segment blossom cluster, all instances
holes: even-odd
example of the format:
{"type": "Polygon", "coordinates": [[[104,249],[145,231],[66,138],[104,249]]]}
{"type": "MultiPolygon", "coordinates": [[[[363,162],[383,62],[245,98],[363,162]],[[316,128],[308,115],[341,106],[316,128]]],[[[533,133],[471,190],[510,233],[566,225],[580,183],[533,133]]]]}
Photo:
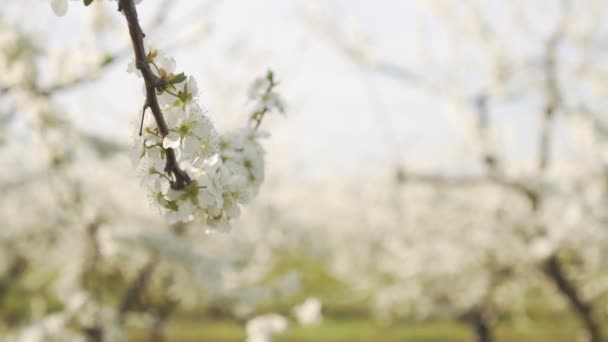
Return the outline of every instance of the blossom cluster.
{"type": "MultiPolygon", "coordinates": [[[[256,194],[264,176],[264,151],[257,139],[264,136],[257,131],[265,114],[274,110],[283,111],[283,103],[274,89],[277,85],[272,72],[256,80],[250,89],[249,96],[254,106],[249,123],[241,129],[220,136],[198,101],[198,89],[195,79],[182,73],[176,73],[176,60],[151,49],[146,56],[146,61],[157,82],[156,95],[161,113],[145,116],[145,109],[133,152],[133,159],[153,200],[170,223],[199,221],[218,230],[226,230],[230,228],[229,220],[240,215],[240,204],[246,203],[256,194]],[[166,128],[159,120],[166,122],[166,128]]],[[[49,0],[56,15],[65,15],[68,8],[68,0],[49,0]]],[[[129,71],[143,77],[134,60],[129,67],[129,71]]],[[[93,2],[84,0],[85,6],[93,2]]],[[[145,107],[150,108],[149,98],[145,107]]]]}
{"type": "Polygon", "coordinates": [[[279,94],[274,90],[278,84],[272,71],[268,71],[264,77],[257,78],[253,83],[249,89],[249,97],[253,104],[252,113],[250,119],[255,128],[257,129],[266,113],[273,111],[277,111],[284,114],[284,104],[279,94]]]}
{"type": "Polygon", "coordinates": [[[322,319],[321,310],[322,312],[322,303],[317,297],[313,297],[308,298],[302,303],[294,307],[292,311],[298,322],[302,325],[306,326],[310,326],[315,325],[320,323],[322,319]]]}
{"type": "Polygon", "coordinates": [[[285,331],[288,326],[288,321],[284,316],[274,313],[269,313],[269,314],[258,316],[248,321],[246,326],[247,336],[247,342],[268,342],[272,341],[272,337],[285,331]]]}
{"type": "MultiPolygon", "coordinates": [[[[198,221],[216,230],[225,231],[230,228],[230,220],[240,216],[240,204],[247,203],[257,192],[260,185],[264,178],[264,150],[257,140],[264,135],[258,132],[258,125],[247,125],[243,128],[220,136],[212,123],[199,103],[197,83],[193,77],[175,73],[176,65],[174,59],[164,55],[156,50],[151,50],[146,57],[152,71],[160,80],[165,80],[167,85],[164,90],[158,92],[158,100],[168,128],[168,134],[164,135],[160,132],[155,120],[150,114],[143,119],[140,136],[136,138],[136,144],[133,155],[142,176],[144,184],[148,189],[169,223],[198,221]],[[168,170],[168,150],[173,152],[179,168],[188,176],[187,184],[183,187],[175,187],[175,175],[168,170]]],[[[132,62],[128,71],[141,75],[132,62]]],[[[261,93],[259,101],[264,101],[265,93],[261,93]]],[[[280,101],[277,96],[276,104],[280,101]]]]}

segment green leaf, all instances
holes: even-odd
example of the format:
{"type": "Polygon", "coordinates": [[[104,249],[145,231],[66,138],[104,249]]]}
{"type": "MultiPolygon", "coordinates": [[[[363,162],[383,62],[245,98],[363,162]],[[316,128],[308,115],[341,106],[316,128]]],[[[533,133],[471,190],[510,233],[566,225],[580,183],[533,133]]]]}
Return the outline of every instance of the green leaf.
{"type": "Polygon", "coordinates": [[[113,55],[109,54],[105,56],[104,57],[101,63],[101,67],[104,67],[110,64],[115,61],[116,57],[113,55]]]}
{"type": "Polygon", "coordinates": [[[89,6],[93,1],[94,0],[83,0],[83,2],[85,6],[89,6]]]}
{"type": "Polygon", "coordinates": [[[274,84],[274,73],[273,71],[269,69],[267,72],[266,77],[268,81],[272,84],[274,84]]]}
{"type": "Polygon", "coordinates": [[[170,83],[173,84],[178,84],[186,80],[186,77],[184,73],[182,71],[182,73],[175,75],[172,79],[171,77],[170,83]]]}

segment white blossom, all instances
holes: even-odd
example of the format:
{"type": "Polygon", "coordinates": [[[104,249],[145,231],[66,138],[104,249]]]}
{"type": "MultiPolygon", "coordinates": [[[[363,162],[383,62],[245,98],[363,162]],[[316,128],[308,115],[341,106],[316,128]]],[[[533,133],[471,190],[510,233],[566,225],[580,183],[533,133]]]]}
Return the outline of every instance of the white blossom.
{"type": "MultiPolygon", "coordinates": [[[[256,128],[247,127],[220,136],[199,102],[197,82],[190,76],[183,76],[180,80],[173,83],[161,94],[160,101],[168,132],[165,136],[161,134],[151,113],[147,113],[143,125],[142,136],[137,138],[132,154],[138,163],[144,186],[149,189],[152,198],[158,203],[165,218],[171,223],[197,221],[207,225],[213,230],[226,231],[230,229],[230,220],[239,217],[241,211],[238,205],[246,203],[256,194],[264,178],[264,151],[258,140],[262,135],[258,133],[256,128]],[[183,189],[172,189],[171,185],[175,180],[174,175],[166,171],[167,159],[167,149],[173,149],[180,168],[186,173],[191,180],[183,189]]],[[[156,76],[166,80],[175,79],[176,64],[174,59],[156,50],[149,50],[148,58],[156,76]]],[[[129,71],[141,76],[132,62],[129,71]]]]}
{"type": "Polygon", "coordinates": [[[51,6],[54,12],[57,16],[63,16],[67,13],[68,7],[68,0],[51,0],[51,6]]]}
{"type": "Polygon", "coordinates": [[[321,313],[322,304],[321,304],[320,300],[314,297],[311,297],[307,299],[301,304],[293,308],[293,313],[298,321],[302,325],[314,325],[320,323],[322,318],[321,313]]]}
{"type": "Polygon", "coordinates": [[[248,321],[246,326],[247,336],[247,342],[271,342],[274,335],[284,332],[288,326],[288,322],[286,318],[276,313],[269,314],[258,316],[248,321]]]}

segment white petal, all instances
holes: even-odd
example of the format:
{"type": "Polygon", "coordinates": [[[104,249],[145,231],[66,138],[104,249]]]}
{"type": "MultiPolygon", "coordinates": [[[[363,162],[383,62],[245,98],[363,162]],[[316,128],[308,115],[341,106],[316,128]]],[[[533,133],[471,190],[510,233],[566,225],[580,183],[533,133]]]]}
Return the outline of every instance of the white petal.
{"type": "Polygon", "coordinates": [[[137,69],[136,65],[135,60],[131,60],[127,68],[127,72],[130,73],[136,74],[139,77],[141,77],[141,73],[139,69],[137,69]]]}
{"type": "Polygon", "coordinates": [[[63,16],[67,13],[68,7],[68,0],[51,0],[51,6],[54,12],[57,16],[63,16]]]}
{"type": "Polygon", "coordinates": [[[188,78],[188,91],[195,96],[198,94],[198,88],[197,83],[194,77],[190,76],[188,78]]]}
{"type": "Polygon", "coordinates": [[[192,154],[198,152],[201,146],[201,142],[196,138],[194,137],[186,136],[184,139],[183,147],[183,151],[182,152],[186,154],[192,154]]]}
{"type": "Polygon", "coordinates": [[[172,73],[175,71],[176,67],[176,62],[174,58],[169,56],[162,56],[158,58],[158,66],[165,69],[165,71],[172,73]]]}
{"type": "Polygon", "coordinates": [[[171,133],[163,138],[163,148],[167,149],[168,148],[175,148],[179,147],[180,143],[180,136],[174,133],[171,133]]]}

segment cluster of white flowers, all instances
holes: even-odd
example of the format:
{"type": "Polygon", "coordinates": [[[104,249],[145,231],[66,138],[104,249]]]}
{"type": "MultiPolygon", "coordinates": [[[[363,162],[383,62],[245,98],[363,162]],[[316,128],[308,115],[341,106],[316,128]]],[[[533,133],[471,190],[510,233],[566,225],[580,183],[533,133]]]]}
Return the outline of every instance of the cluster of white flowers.
{"type": "Polygon", "coordinates": [[[21,84],[25,85],[32,82],[36,78],[37,69],[35,63],[35,42],[27,37],[23,32],[12,25],[3,18],[0,18],[0,73],[3,77],[0,81],[0,88],[5,88],[11,90],[10,87],[15,88],[21,84]]]}
{"type": "MultiPolygon", "coordinates": [[[[255,81],[249,92],[253,105],[250,121],[244,128],[220,136],[198,101],[198,88],[194,77],[175,72],[176,64],[173,58],[159,54],[157,50],[150,50],[146,57],[151,70],[162,84],[157,90],[157,97],[167,129],[158,126],[158,115],[144,117],[132,156],[143,178],[143,182],[169,223],[199,221],[217,230],[229,230],[229,220],[240,216],[240,204],[246,203],[257,193],[264,176],[264,151],[257,139],[264,135],[257,131],[265,114],[276,109],[282,112],[284,106],[279,96],[274,90],[277,84],[271,72],[255,81]]],[[[57,15],[64,15],[68,8],[68,0],[50,0],[51,6],[57,15]]],[[[134,61],[129,67],[129,71],[142,76],[134,61]]],[[[87,5],[93,1],[83,1],[87,5]]]]}
{"type": "Polygon", "coordinates": [[[322,319],[321,311],[322,309],[322,304],[319,298],[311,297],[306,299],[303,303],[294,307],[292,311],[297,320],[300,324],[305,326],[312,325],[316,325],[320,323],[322,319]]]}
{"type": "Polygon", "coordinates": [[[286,318],[278,314],[272,313],[267,315],[258,316],[248,321],[246,326],[247,336],[247,342],[268,342],[272,341],[272,337],[277,334],[284,332],[288,326],[288,322],[286,318]]]}
{"type": "Polygon", "coordinates": [[[279,94],[274,90],[277,85],[274,75],[270,70],[265,77],[260,77],[254,81],[249,89],[249,97],[254,103],[253,115],[252,120],[258,120],[257,116],[263,115],[267,112],[275,109],[281,112],[284,112],[284,104],[279,94]]]}
{"type": "MultiPolygon", "coordinates": [[[[198,102],[198,88],[193,77],[186,76],[182,73],[175,75],[175,60],[152,49],[148,56],[148,60],[156,76],[168,82],[166,89],[159,94],[158,98],[169,132],[165,137],[160,132],[153,117],[149,115],[145,118],[141,136],[137,138],[133,156],[139,166],[145,186],[151,191],[152,196],[169,222],[188,222],[197,220],[216,230],[225,231],[230,228],[230,219],[240,217],[239,204],[247,203],[257,192],[260,185],[264,178],[264,150],[257,140],[264,135],[257,131],[257,126],[249,125],[239,130],[220,136],[198,102]],[[173,186],[175,179],[171,172],[167,172],[167,150],[172,149],[180,169],[188,175],[189,180],[183,188],[173,186]]],[[[133,62],[128,70],[140,75],[133,62]]],[[[273,103],[281,103],[278,95],[273,93],[273,103]]],[[[266,91],[258,97],[260,102],[265,101],[266,91]]],[[[277,107],[273,104],[265,112],[277,107]]],[[[255,117],[256,122],[262,118],[255,117]]]]}

